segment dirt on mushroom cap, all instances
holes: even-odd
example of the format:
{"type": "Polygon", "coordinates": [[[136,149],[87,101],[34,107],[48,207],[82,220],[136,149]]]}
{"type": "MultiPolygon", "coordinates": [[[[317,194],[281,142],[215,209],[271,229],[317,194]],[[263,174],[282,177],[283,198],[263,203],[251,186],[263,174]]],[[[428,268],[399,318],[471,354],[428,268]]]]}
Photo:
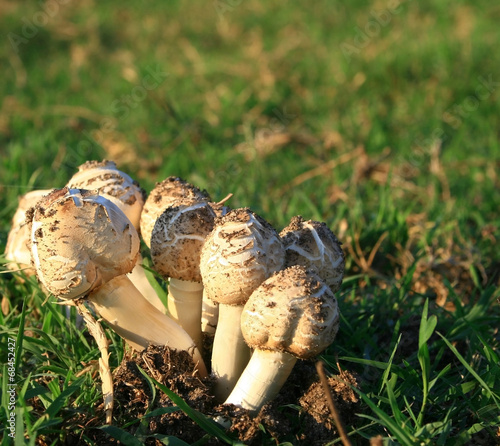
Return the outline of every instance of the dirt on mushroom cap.
{"type": "Polygon", "coordinates": [[[193,203],[189,205],[182,205],[168,208],[157,218],[151,237],[151,255],[156,270],[165,277],[170,277],[186,281],[201,282],[200,263],[201,251],[206,238],[214,226],[215,213],[207,201],[193,203]]]}
{"type": "Polygon", "coordinates": [[[101,195],[103,195],[119,207],[124,212],[138,230],[142,209],[146,199],[146,194],[136,181],[124,172],[118,169],[115,162],[107,160],[101,161],[89,161],[79,166],[78,170],[67,183],[67,187],[80,189],[95,190],[101,195]]]}
{"type": "Polygon", "coordinates": [[[151,235],[157,218],[164,212],[166,208],[183,204],[187,204],[202,201],[210,202],[210,195],[205,191],[200,189],[180,177],[171,176],[160,182],[157,182],[155,186],[148,196],[144,205],[141,216],[140,221],[141,234],[147,246],[150,246],[151,235]]]}
{"type": "Polygon", "coordinates": [[[139,199],[143,204],[146,199],[146,192],[140,187],[138,182],[133,179],[127,174],[118,169],[115,162],[107,160],[97,161],[94,160],[86,162],[78,167],[79,171],[75,173],[68,183],[68,187],[72,188],[87,189],[91,190],[95,189],[99,189],[100,193],[109,195],[119,199],[128,205],[132,205],[139,199]]]}
{"type": "Polygon", "coordinates": [[[253,292],[245,305],[241,319],[242,332],[246,342],[253,348],[285,351],[303,359],[311,358],[317,355],[333,342],[339,327],[339,314],[336,298],[329,288],[313,271],[307,271],[304,267],[296,265],[275,273],[253,292]]]}
{"type": "Polygon", "coordinates": [[[32,256],[37,275],[45,287],[56,296],[65,299],[71,299],[79,297],[116,276],[130,272],[134,266],[139,252],[139,237],[136,230],[122,211],[109,201],[93,192],[76,189],[63,188],[52,192],[43,198],[29,214],[32,236],[32,256]],[[116,263],[117,257],[123,261],[116,263]]]}
{"type": "Polygon", "coordinates": [[[214,229],[206,240],[202,251],[200,266],[204,285],[209,298],[223,304],[236,305],[243,304],[251,293],[268,277],[274,272],[282,268],[284,261],[284,246],[277,232],[269,223],[247,208],[232,209],[225,215],[216,219],[214,229]]]}
{"type": "Polygon", "coordinates": [[[322,279],[329,285],[333,292],[338,291],[342,283],[345,265],[345,257],[339,241],[335,235],[325,223],[311,220],[306,221],[300,216],[295,216],[291,220],[288,226],[283,229],[280,234],[286,249],[285,267],[296,265],[302,265],[308,268],[315,268],[322,279]]]}

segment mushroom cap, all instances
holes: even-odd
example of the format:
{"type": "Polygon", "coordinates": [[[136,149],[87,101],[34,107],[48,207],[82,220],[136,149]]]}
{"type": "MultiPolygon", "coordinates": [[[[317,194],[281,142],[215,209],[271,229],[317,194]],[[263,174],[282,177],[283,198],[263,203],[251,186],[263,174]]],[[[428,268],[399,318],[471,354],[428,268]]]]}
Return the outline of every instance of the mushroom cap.
{"type": "Polygon", "coordinates": [[[181,205],[167,208],[157,219],[151,235],[151,254],[155,269],[163,276],[188,281],[201,282],[200,265],[200,258],[201,250],[206,238],[213,228],[216,215],[210,204],[205,200],[188,205],[181,205]]]}
{"type": "Polygon", "coordinates": [[[232,209],[225,215],[216,219],[214,229],[207,238],[203,247],[200,260],[200,268],[202,280],[207,297],[221,304],[236,305],[243,305],[252,292],[267,278],[274,272],[280,270],[283,266],[285,253],[283,244],[276,230],[265,220],[247,208],[232,209]]]}
{"type": "Polygon", "coordinates": [[[266,280],[252,293],[244,307],[241,319],[241,328],[245,340],[251,348],[287,352],[301,359],[309,359],[319,354],[331,344],[335,338],[339,325],[339,314],[337,302],[335,296],[331,290],[313,270],[307,270],[304,266],[295,265],[278,272],[266,280]]]}
{"type": "Polygon", "coordinates": [[[335,235],[328,227],[326,223],[310,220],[306,221],[300,216],[295,216],[291,220],[288,226],[283,229],[280,234],[286,249],[285,267],[296,265],[302,265],[308,268],[315,268],[318,274],[334,292],[338,291],[341,286],[344,274],[345,262],[345,257],[340,243],[335,235]]]}
{"type": "Polygon", "coordinates": [[[35,190],[27,193],[20,197],[17,209],[11,221],[11,228],[9,232],[5,249],[5,255],[6,259],[15,263],[6,265],[10,268],[19,265],[31,265],[31,253],[29,248],[30,236],[29,228],[26,222],[26,212],[39,201],[44,195],[48,194],[51,190],[35,190]]]}
{"type": "Polygon", "coordinates": [[[133,269],[139,253],[140,241],[137,231],[122,211],[109,200],[93,191],[66,188],[56,189],[39,201],[35,207],[30,210],[28,217],[31,222],[31,244],[32,262],[39,279],[48,291],[62,299],[76,299],[82,297],[113,278],[128,273],[133,269]]]}
{"type": "Polygon", "coordinates": [[[76,189],[97,190],[100,195],[104,196],[111,201],[121,209],[129,219],[137,230],[139,230],[140,217],[146,198],[146,194],[136,181],[132,179],[129,175],[119,170],[114,161],[105,160],[101,161],[88,161],[80,166],[78,172],[74,174],[67,184],[67,188],[76,189]]]}
{"type": "Polygon", "coordinates": [[[157,218],[164,212],[166,208],[183,204],[189,204],[201,201],[211,201],[208,193],[199,189],[186,181],[178,177],[171,176],[157,183],[147,198],[142,210],[140,221],[140,231],[145,244],[150,248],[151,240],[151,235],[157,218]]]}

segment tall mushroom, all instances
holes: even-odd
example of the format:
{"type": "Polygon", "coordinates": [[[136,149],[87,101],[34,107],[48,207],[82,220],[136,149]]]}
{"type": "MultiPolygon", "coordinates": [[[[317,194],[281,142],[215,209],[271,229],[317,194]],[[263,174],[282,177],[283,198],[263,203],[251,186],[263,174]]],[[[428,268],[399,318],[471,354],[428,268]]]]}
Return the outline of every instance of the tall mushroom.
{"type": "Polygon", "coordinates": [[[222,401],[228,396],[250,357],[250,351],[243,339],[239,322],[243,306],[250,295],[258,286],[274,272],[282,268],[284,261],[284,247],[276,230],[262,218],[246,207],[229,211],[225,216],[217,218],[215,227],[206,240],[201,253],[200,268],[203,284],[208,297],[219,303],[219,317],[214,339],[211,364],[212,372],[216,379],[214,390],[216,397],[222,401]]]}
{"type": "Polygon", "coordinates": [[[242,407],[255,414],[268,402],[275,397],[289,376],[298,358],[303,359],[310,359],[318,355],[333,342],[339,327],[339,313],[336,299],[331,290],[316,273],[307,270],[301,266],[292,266],[276,273],[260,285],[252,294],[245,305],[241,320],[241,326],[244,338],[253,351],[252,357],[225,403],[242,407]]]}
{"type": "Polygon", "coordinates": [[[31,212],[32,230],[32,258],[39,279],[48,290],[62,300],[75,300],[79,308],[83,307],[83,300],[88,299],[107,324],[137,350],[142,350],[150,344],[165,345],[171,348],[190,352],[201,376],[207,375],[203,360],[192,339],[179,325],[148,302],[126,276],[135,265],[139,249],[139,236],[133,225],[120,209],[107,199],[90,191],[64,188],[52,192],[41,200],[31,212]]]}
{"type": "Polygon", "coordinates": [[[206,238],[214,226],[215,212],[207,201],[194,201],[191,203],[167,208],[158,218],[154,226],[151,237],[151,254],[154,267],[164,278],[169,278],[168,293],[168,303],[169,315],[182,326],[193,339],[200,350],[202,346],[202,335],[201,326],[203,287],[200,271],[200,253],[206,238]]]}
{"type": "MultiPolygon", "coordinates": [[[[67,183],[67,187],[75,189],[79,189],[96,190],[99,194],[112,202],[123,211],[138,232],[140,231],[140,220],[141,214],[146,198],[146,194],[136,181],[131,178],[128,174],[118,169],[115,162],[107,160],[101,161],[88,161],[80,166],[77,171],[67,183]]],[[[166,313],[166,308],[148,279],[142,266],[142,258],[139,253],[136,264],[129,276],[130,279],[138,289],[150,303],[161,311],[166,313]]]]}
{"type": "Polygon", "coordinates": [[[344,275],[345,261],[344,254],[339,241],[335,235],[324,222],[320,222],[311,220],[304,220],[302,216],[294,216],[290,222],[280,233],[282,239],[286,250],[285,267],[296,265],[302,265],[308,268],[314,268],[318,274],[334,293],[340,289],[344,275]]]}

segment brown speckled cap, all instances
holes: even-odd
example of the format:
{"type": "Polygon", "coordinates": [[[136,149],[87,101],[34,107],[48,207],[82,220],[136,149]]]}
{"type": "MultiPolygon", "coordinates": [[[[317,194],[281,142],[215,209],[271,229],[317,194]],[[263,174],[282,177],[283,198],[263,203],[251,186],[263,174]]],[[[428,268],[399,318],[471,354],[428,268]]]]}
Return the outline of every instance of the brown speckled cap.
{"type": "Polygon", "coordinates": [[[335,292],[339,290],[341,286],[344,274],[345,263],[344,254],[340,243],[335,235],[328,227],[326,223],[310,220],[306,221],[300,216],[295,216],[291,220],[288,226],[283,229],[280,234],[286,249],[286,255],[285,266],[302,265],[308,268],[315,268],[318,274],[329,287],[335,292]]]}
{"type": "Polygon", "coordinates": [[[151,254],[155,269],[163,276],[188,281],[201,282],[200,265],[200,258],[201,250],[206,238],[213,228],[216,216],[214,211],[208,202],[202,201],[187,205],[183,205],[167,208],[156,221],[151,237],[151,254]]]}
{"type": "Polygon", "coordinates": [[[139,223],[142,209],[146,199],[146,194],[136,181],[127,174],[118,169],[115,162],[107,160],[101,161],[88,161],[80,166],[78,172],[74,174],[67,184],[67,187],[74,189],[97,190],[99,194],[104,196],[120,208],[130,220],[136,229],[139,230],[139,223]]]}
{"type": "Polygon", "coordinates": [[[202,250],[200,266],[203,284],[209,298],[219,303],[233,305],[242,305],[255,288],[274,272],[282,268],[284,261],[284,246],[276,230],[265,220],[247,208],[232,209],[225,215],[216,219],[215,227],[207,239],[202,250]]]}
{"type": "Polygon", "coordinates": [[[245,305],[241,318],[241,327],[245,340],[250,347],[263,350],[284,351],[303,359],[309,359],[319,354],[332,343],[337,333],[339,324],[339,315],[337,303],[334,294],[316,273],[301,266],[296,265],[277,272],[260,285],[251,295],[245,305]]]}
{"type": "Polygon", "coordinates": [[[56,189],[44,197],[29,212],[27,217],[30,221],[32,263],[39,279],[48,291],[63,299],[74,299],[84,296],[97,287],[120,275],[130,272],[135,265],[140,246],[138,233],[124,213],[110,201],[92,191],[65,188],[56,189]]]}
{"type": "Polygon", "coordinates": [[[192,204],[201,201],[209,202],[210,198],[207,192],[178,177],[171,176],[157,183],[147,198],[143,208],[140,220],[140,226],[142,238],[148,247],[150,247],[151,241],[151,235],[157,218],[169,207],[185,204],[192,204]]]}

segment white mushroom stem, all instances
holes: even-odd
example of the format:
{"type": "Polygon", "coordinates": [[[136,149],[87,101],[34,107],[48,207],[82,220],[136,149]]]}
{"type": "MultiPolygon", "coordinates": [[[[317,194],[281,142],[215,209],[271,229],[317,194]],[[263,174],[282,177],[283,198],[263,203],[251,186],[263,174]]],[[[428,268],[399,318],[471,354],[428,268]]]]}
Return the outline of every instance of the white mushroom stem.
{"type": "Polygon", "coordinates": [[[146,299],[156,308],[163,313],[167,314],[167,308],[163,303],[158,296],[157,292],[151,284],[148,278],[142,265],[142,258],[139,254],[137,262],[130,274],[128,276],[131,281],[146,299]]]}
{"type": "Polygon", "coordinates": [[[173,320],[158,310],[146,300],[125,274],[115,278],[93,291],[88,297],[98,313],[116,333],[126,340],[132,347],[138,350],[143,350],[150,344],[166,346],[172,349],[188,351],[192,356],[200,377],[209,376],[200,352],[187,332],[173,320]]]}
{"type": "Polygon", "coordinates": [[[203,287],[201,283],[197,282],[180,280],[181,279],[170,278],[168,288],[168,307],[170,317],[178,323],[190,336],[201,351],[202,346],[201,323],[203,287]]]}
{"type": "Polygon", "coordinates": [[[202,332],[213,335],[215,333],[218,322],[219,310],[219,304],[216,302],[208,298],[204,290],[202,298],[202,305],[201,328],[202,332]]]}
{"type": "Polygon", "coordinates": [[[231,392],[250,359],[251,351],[244,339],[241,331],[240,322],[241,314],[243,310],[243,305],[235,305],[219,304],[219,320],[214,339],[211,361],[212,373],[216,379],[214,387],[214,394],[218,400],[223,401],[231,392]]]}
{"type": "Polygon", "coordinates": [[[112,423],[112,415],[114,403],[114,395],[112,374],[109,365],[109,357],[108,342],[103,329],[99,322],[94,319],[90,312],[82,301],[78,301],[76,304],[78,313],[85,322],[90,333],[97,343],[101,356],[99,359],[99,371],[102,383],[102,390],[104,402],[104,407],[106,422],[108,425],[112,423]]]}
{"type": "Polygon", "coordinates": [[[266,402],[271,401],[277,395],[289,376],[297,360],[296,357],[286,352],[281,352],[256,349],[253,353],[250,361],[238,380],[232,392],[226,400],[224,404],[232,404],[246,409],[250,411],[252,415],[256,414],[266,402]]]}

